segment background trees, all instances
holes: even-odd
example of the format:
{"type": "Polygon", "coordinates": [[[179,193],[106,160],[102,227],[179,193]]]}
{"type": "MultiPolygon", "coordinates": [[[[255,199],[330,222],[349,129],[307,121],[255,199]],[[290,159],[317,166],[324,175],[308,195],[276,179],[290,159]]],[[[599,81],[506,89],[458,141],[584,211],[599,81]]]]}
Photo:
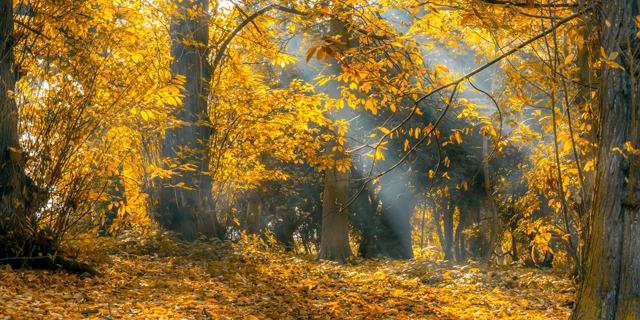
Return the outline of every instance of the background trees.
{"type": "Polygon", "coordinates": [[[612,2],[602,8],[597,4],[489,1],[432,3],[351,1],[309,4],[205,1],[107,2],[97,0],[72,2],[44,1],[3,4],[0,27],[2,44],[0,111],[0,205],[2,254],[17,260],[56,253],[60,244],[76,236],[121,228],[148,230],[155,221],[191,240],[202,236],[238,239],[243,231],[268,239],[271,231],[292,249],[343,262],[355,252],[364,256],[388,255],[398,258],[413,258],[417,234],[416,215],[423,214],[444,259],[464,262],[468,257],[505,264],[522,258],[537,266],[554,258],[584,274],[575,317],[625,317],[638,312],[621,299],[637,291],[637,224],[633,185],[637,184],[636,27],[634,3],[612,2]],[[603,303],[612,306],[597,314],[586,306],[603,303]]]}

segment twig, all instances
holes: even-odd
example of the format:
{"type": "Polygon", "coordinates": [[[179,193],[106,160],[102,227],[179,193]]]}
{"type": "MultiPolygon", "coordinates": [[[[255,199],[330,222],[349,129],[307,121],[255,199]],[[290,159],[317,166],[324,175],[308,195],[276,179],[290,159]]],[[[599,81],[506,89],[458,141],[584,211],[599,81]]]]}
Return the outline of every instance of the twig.
{"type": "Polygon", "coordinates": [[[111,311],[111,303],[109,300],[108,305],[109,316],[104,315],[101,311],[100,315],[104,318],[110,320],[115,320],[115,317],[114,319],[111,311]]]}
{"type": "Polygon", "coordinates": [[[51,39],[39,31],[31,27],[24,23],[19,20],[14,20],[14,24],[15,23],[30,31],[43,37],[48,40],[52,40],[51,39]]]}

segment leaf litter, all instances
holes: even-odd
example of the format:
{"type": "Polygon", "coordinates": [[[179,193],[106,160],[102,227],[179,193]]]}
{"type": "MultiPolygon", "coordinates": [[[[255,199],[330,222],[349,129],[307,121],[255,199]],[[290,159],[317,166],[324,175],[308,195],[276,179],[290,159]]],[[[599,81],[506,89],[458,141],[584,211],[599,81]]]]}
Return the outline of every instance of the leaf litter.
{"type": "Polygon", "coordinates": [[[565,319],[569,316],[575,293],[575,286],[564,273],[552,270],[537,270],[517,266],[489,267],[473,262],[461,265],[438,261],[415,260],[403,261],[384,258],[368,260],[356,258],[346,265],[324,261],[316,262],[312,257],[287,253],[280,248],[256,245],[256,241],[243,241],[235,244],[217,240],[186,243],[165,234],[150,237],[131,234],[100,244],[105,254],[94,254],[92,263],[103,273],[102,277],[71,274],[63,271],[15,270],[8,266],[0,266],[0,319],[272,319],[565,319]]]}

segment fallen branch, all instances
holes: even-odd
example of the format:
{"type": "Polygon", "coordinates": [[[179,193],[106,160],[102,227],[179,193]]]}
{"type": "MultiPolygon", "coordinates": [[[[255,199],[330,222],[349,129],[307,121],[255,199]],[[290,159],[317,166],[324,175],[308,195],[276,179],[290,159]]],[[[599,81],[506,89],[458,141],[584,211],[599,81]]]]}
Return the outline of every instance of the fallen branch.
{"type": "Polygon", "coordinates": [[[77,312],[85,316],[90,316],[88,315],[95,314],[99,313],[101,312],[97,309],[92,309],[88,310],[84,310],[77,312]]]}

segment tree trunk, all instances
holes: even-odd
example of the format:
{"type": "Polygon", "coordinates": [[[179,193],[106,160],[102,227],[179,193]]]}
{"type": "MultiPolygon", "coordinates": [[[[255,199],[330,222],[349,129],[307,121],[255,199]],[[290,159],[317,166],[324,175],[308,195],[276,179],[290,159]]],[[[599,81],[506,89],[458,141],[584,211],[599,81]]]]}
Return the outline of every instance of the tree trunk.
{"type": "MultiPolygon", "coordinates": [[[[632,112],[636,113],[634,118],[639,119],[637,106],[631,104],[633,98],[637,103],[640,93],[637,83],[633,86],[628,72],[630,68],[628,51],[632,52],[633,65],[640,65],[640,59],[636,56],[640,47],[640,40],[636,37],[637,29],[632,18],[638,14],[638,4],[636,0],[613,0],[599,3],[601,7],[598,11],[603,15],[598,22],[602,31],[600,42],[606,53],[620,52],[620,56],[616,60],[625,70],[609,67],[606,63],[601,63],[600,108],[600,133],[598,145],[598,156],[595,191],[590,222],[590,232],[584,253],[584,272],[571,319],[640,319],[640,191],[637,186],[640,176],[637,169],[638,163],[631,164],[619,153],[611,149],[617,147],[623,150],[625,143],[638,136],[638,123],[632,123],[632,112]],[[630,200],[628,181],[633,181],[633,192],[630,200]],[[631,165],[636,166],[635,171],[629,169],[631,165]],[[635,172],[633,177],[629,172],[635,172]]],[[[635,141],[631,141],[632,145],[637,145],[635,141]]]]}
{"type": "Polygon", "coordinates": [[[442,245],[445,255],[444,260],[453,261],[452,249],[454,233],[454,213],[455,209],[450,203],[444,211],[443,220],[443,224],[444,242],[442,245]]]}
{"type": "Polygon", "coordinates": [[[433,203],[433,218],[438,239],[440,245],[440,249],[444,252],[445,252],[444,245],[445,241],[441,224],[442,219],[442,215],[440,210],[439,212],[437,206],[438,206],[437,202],[432,197],[433,203]]]}
{"type": "Polygon", "coordinates": [[[13,230],[21,220],[25,220],[25,200],[21,191],[25,182],[23,168],[19,165],[20,148],[18,136],[18,110],[14,99],[8,94],[15,89],[16,79],[14,65],[14,49],[12,5],[12,1],[2,1],[0,7],[0,126],[0,225],[3,236],[7,230],[13,230]]]}
{"type": "Polygon", "coordinates": [[[262,211],[262,186],[258,184],[257,188],[249,191],[249,197],[247,205],[246,215],[245,220],[245,228],[246,234],[253,234],[257,235],[260,233],[261,225],[260,226],[262,211]]]}
{"type": "MultiPolygon", "coordinates": [[[[339,171],[335,166],[329,166],[325,171],[325,184],[323,202],[323,209],[322,226],[320,250],[317,259],[322,259],[342,262],[353,255],[350,246],[349,239],[348,212],[345,206],[348,202],[349,190],[349,169],[344,172],[339,171]]],[[[348,30],[343,21],[334,18],[330,22],[330,27],[329,34],[333,36],[340,36],[340,40],[346,45],[339,45],[340,49],[346,49],[353,46],[349,39],[348,30]]],[[[328,156],[332,155],[334,160],[344,159],[347,155],[341,150],[341,146],[336,141],[332,140],[327,142],[326,146],[326,152],[328,156]]],[[[338,99],[341,97],[340,88],[340,82],[332,80],[329,85],[328,94],[331,99],[338,99]]],[[[332,75],[338,75],[342,72],[339,62],[332,58],[332,63],[330,68],[332,75]]],[[[347,116],[341,116],[345,111],[339,109],[336,113],[336,119],[344,118],[347,116]]]]}
{"type": "Polygon", "coordinates": [[[172,73],[185,78],[182,103],[182,109],[175,115],[181,124],[166,131],[164,144],[162,152],[164,157],[180,167],[188,164],[195,167],[195,171],[183,170],[171,178],[160,190],[158,208],[159,214],[164,215],[165,227],[180,232],[185,239],[192,240],[200,233],[209,236],[221,237],[222,230],[213,211],[212,184],[210,165],[209,140],[211,136],[212,125],[208,113],[208,103],[210,71],[207,59],[209,41],[208,12],[209,4],[208,0],[183,1],[174,0],[178,13],[172,17],[170,30],[172,39],[171,55],[174,60],[171,66],[172,73]],[[182,183],[184,187],[172,187],[182,183]]]}
{"type": "Polygon", "coordinates": [[[18,127],[18,108],[14,98],[10,93],[14,91],[17,80],[14,52],[15,40],[13,36],[13,1],[0,1],[0,255],[4,258],[4,262],[18,268],[26,265],[34,268],[47,269],[54,269],[63,268],[70,271],[79,273],[86,272],[93,275],[99,275],[98,271],[87,265],[66,260],[59,255],[58,239],[51,231],[40,228],[36,221],[36,213],[43,202],[39,197],[40,191],[29,176],[24,172],[25,158],[20,146],[18,127]]]}
{"type": "Polygon", "coordinates": [[[19,142],[18,121],[18,110],[15,100],[10,93],[14,91],[17,78],[14,57],[13,16],[12,1],[1,1],[0,6],[0,254],[4,256],[29,255],[29,245],[36,236],[38,231],[35,213],[38,207],[37,198],[37,187],[24,171],[25,156],[19,142]],[[21,252],[13,252],[17,250],[21,252]]]}
{"type": "Polygon", "coordinates": [[[515,261],[519,261],[519,258],[517,248],[517,239],[516,237],[517,223],[516,221],[512,221],[511,223],[510,221],[511,237],[511,252],[512,260],[515,261]]]}
{"type": "Polygon", "coordinates": [[[483,138],[483,157],[486,162],[484,165],[485,187],[487,195],[487,199],[489,204],[489,211],[492,216],[491,231],[490,239],[488,245],[487,252],[485,252],[485,258],[488,262],[490,260],[494,250],[497,239],[498,225],[498,215],[496,206],[494,200],[493,196],[493,192],[490,181],[490,169],[488,161],[489,154],[488,151],[488,139],[485,135],[483,138]]]}
{"type": "MultiPolygon", "coordinates": [[[[349,184],[348,179],[348,171],[342,172],[338,170],[335,166],[329,166],[325,171],[325,185],[323,203],[323,212],[320,250],[317,259],[329,260],[344,263],[346,259],[352,256],[349,240],[348,213],[346,206],[348,199],[349,184]]],[[[333,154],[334,159],[338,160],[341,159],[335,155],[345,155],[339,151],[331,152],[337,144],[332,140],[326,144],[327,154],[333,154]]]]}

